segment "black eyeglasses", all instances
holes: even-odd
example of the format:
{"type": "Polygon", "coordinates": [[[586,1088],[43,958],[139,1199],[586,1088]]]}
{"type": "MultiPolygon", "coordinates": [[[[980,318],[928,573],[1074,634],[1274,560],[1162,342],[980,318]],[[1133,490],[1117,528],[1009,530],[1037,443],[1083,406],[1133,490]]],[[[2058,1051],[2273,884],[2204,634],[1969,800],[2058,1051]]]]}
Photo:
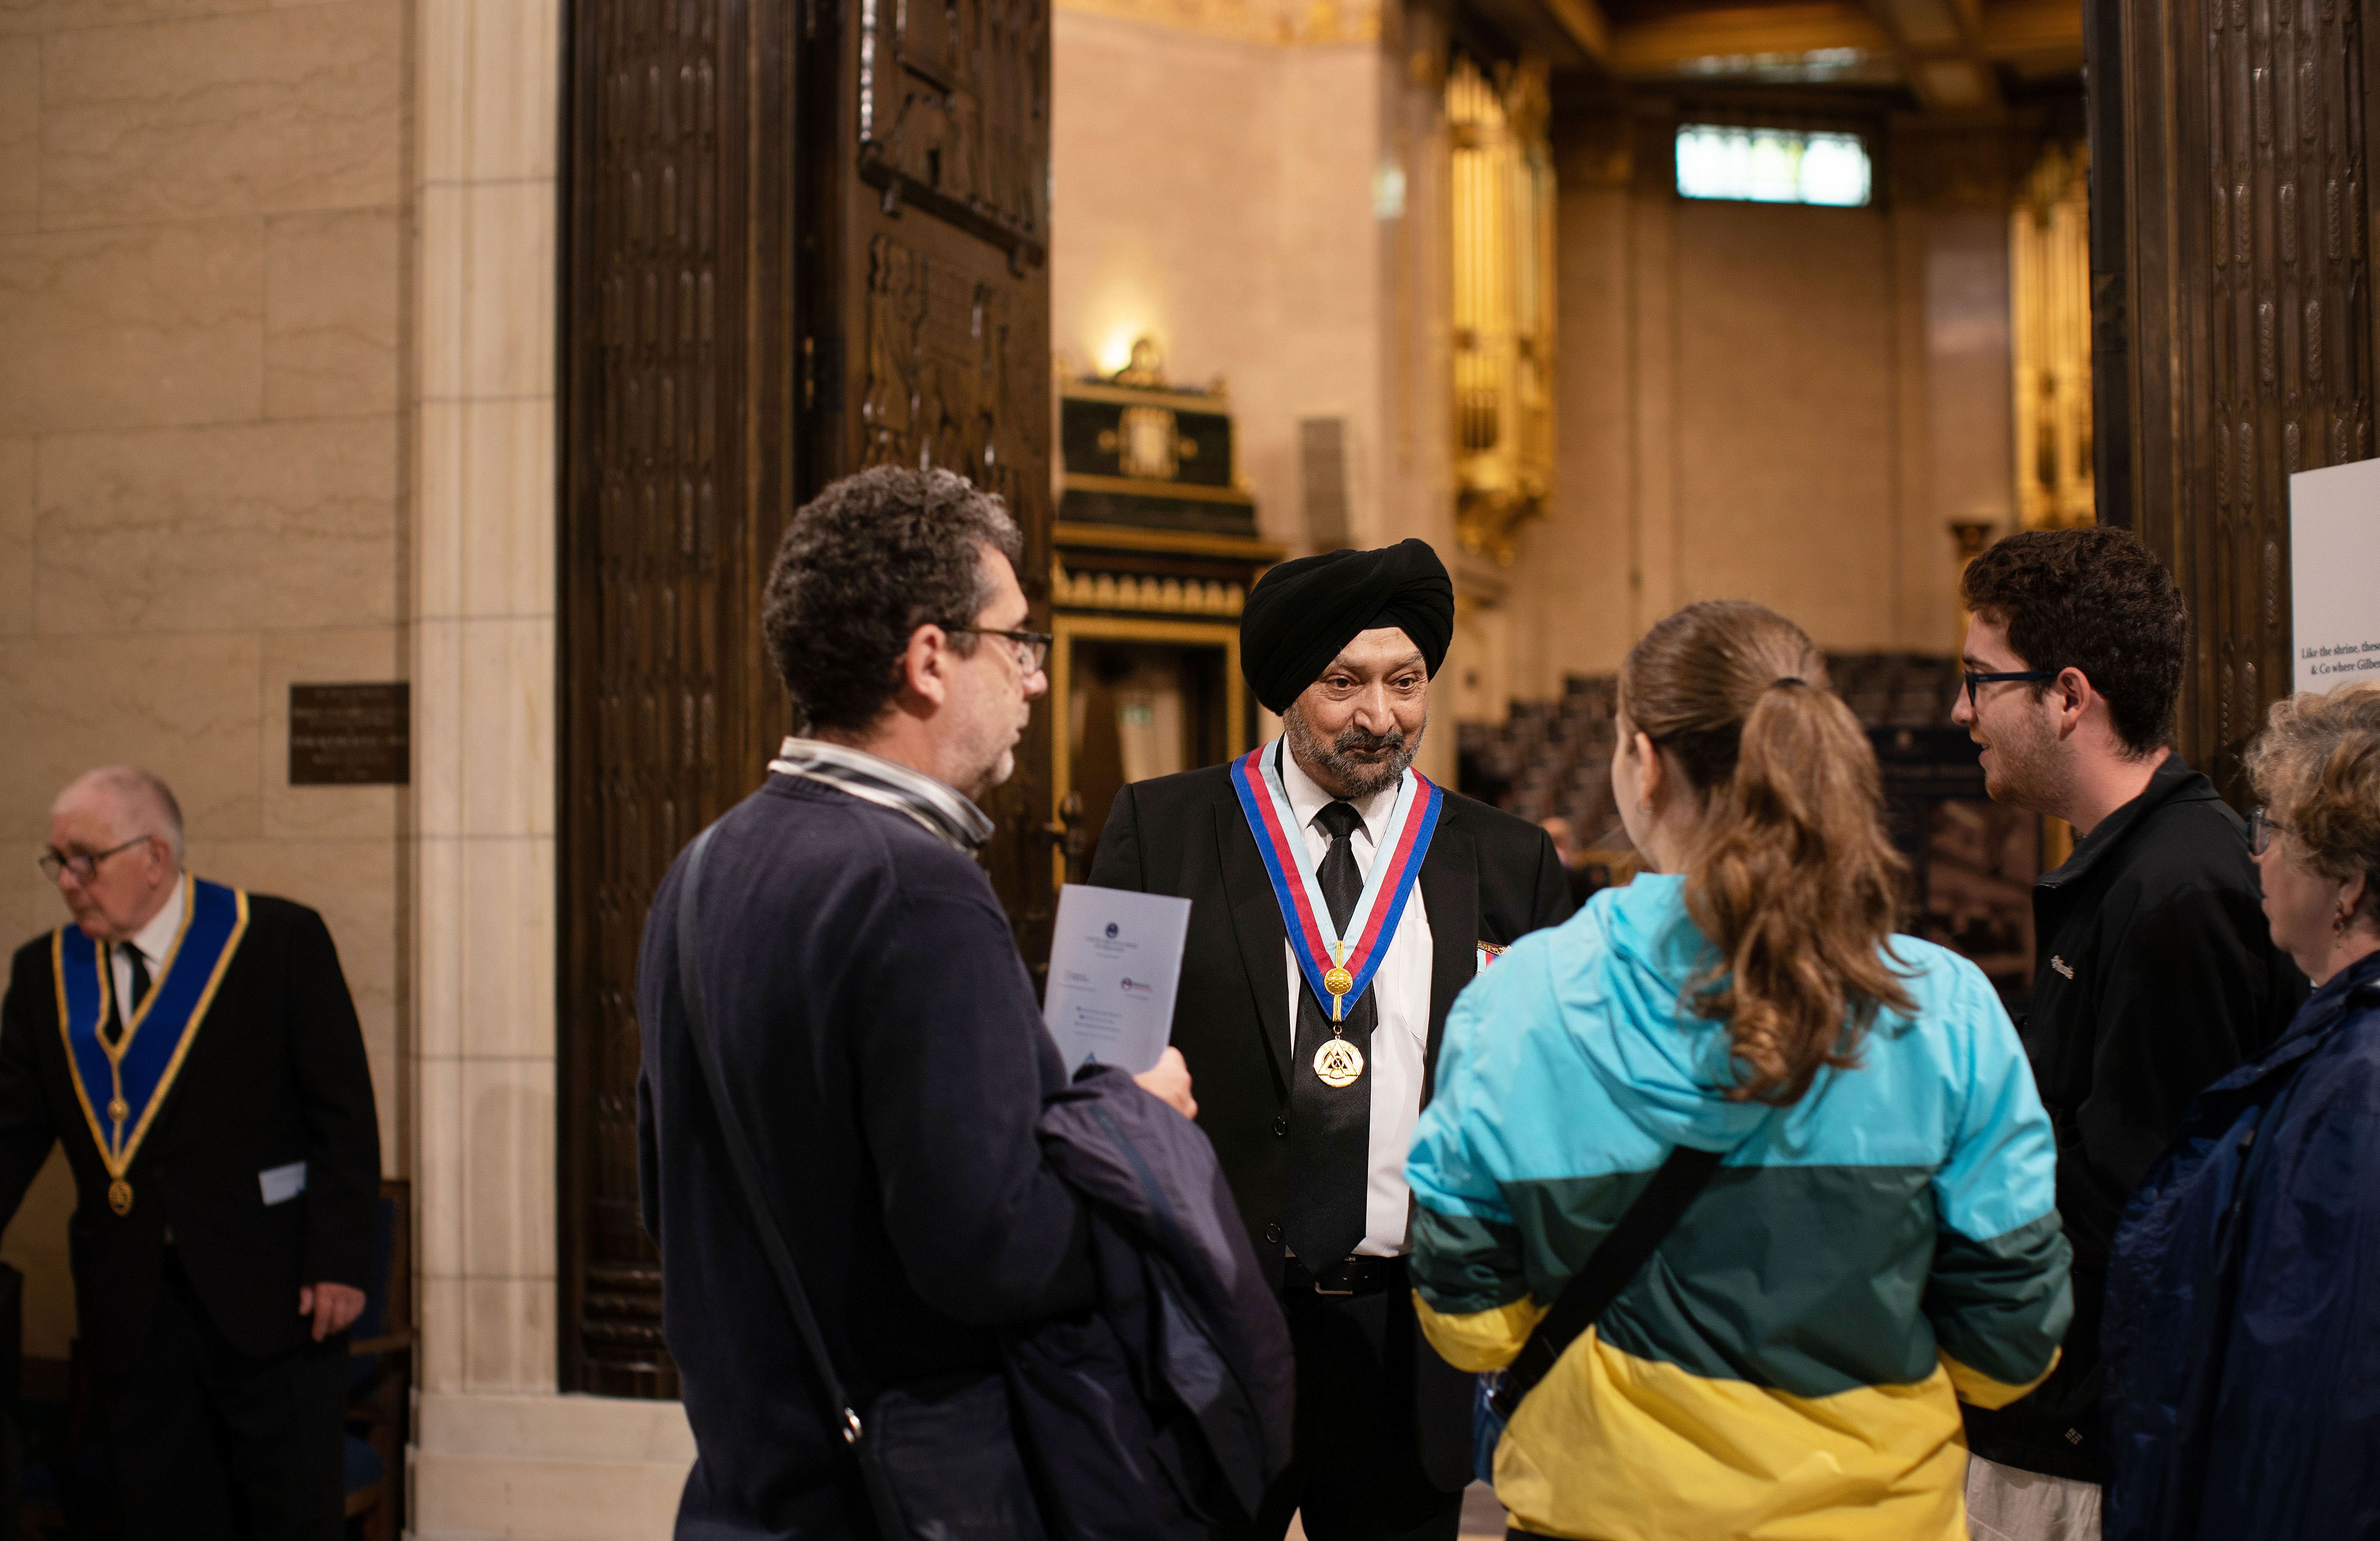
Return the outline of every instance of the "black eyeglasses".
{"type": "Polygon", "coordinates": [[[2248,835],[2252,855],[2262,856],[2269,850],[2277,835],[2293,833],[2289,826],[2272,818],[2267,808],[2260,806],[2252,810],[2247,818],[2248,835]]]}
{"type": "Polygon", "coordinates": [[[2063,671],[2052,669],[1984,672],[1964,671],[1962,675],[1965,691],[1971,710],[1977,709],[1976,691],[1979,685],[2009,681],[2040,682],[2054,679],[2063,671]]]}
{"type": "Polygon", "coordinates": [[[942,629],[947,632],[1002,637],[1012,643],[1023,672],[1029,674],[1039,670],[1045,666],[1053,639],[1052,634],[1021,630],[1002,630],[958,625],[944,625],[942,629]]]}
{"type": "Polygon", "coordinates": [[[94,876],[99,863],[113,855],[147,842],[152,837],[144,835],[105,850],[93,853],[74,852],[62,854],[54,850],[46,850],[36,860],[36,865],[49,881],[55,885],[62,872],[71,872],[79,883],[89,883],[94,876]]]}

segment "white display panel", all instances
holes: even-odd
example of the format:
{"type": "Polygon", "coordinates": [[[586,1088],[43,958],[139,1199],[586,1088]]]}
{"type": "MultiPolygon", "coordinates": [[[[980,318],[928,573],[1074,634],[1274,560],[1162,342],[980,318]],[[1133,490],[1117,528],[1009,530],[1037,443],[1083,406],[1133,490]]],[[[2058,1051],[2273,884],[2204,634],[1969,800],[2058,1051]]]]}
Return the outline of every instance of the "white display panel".
{"type": "Polygon", "coordinates": [[[2294,690],[2324,693],[2345,683],[2380,679],[2380,459],[2294,474],[2290,478],[2294,690]]]}

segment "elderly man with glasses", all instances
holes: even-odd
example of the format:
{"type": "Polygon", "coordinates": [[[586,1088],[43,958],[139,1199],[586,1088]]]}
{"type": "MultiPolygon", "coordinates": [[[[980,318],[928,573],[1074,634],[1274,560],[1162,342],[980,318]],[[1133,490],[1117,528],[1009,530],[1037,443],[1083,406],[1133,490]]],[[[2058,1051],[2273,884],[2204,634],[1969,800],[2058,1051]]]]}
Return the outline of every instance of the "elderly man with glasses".
{"type": "Polygon", "coordinates": [[[79,1199],[69,1229],[81,1342],[97,1373],[104,1440],[128,1536],[334,1540],[343,1533],[346,1331],[362,1309],[372,1259],[381,1153],[372,1089],[361,1033],[331,936],[314,910],[198,878],[186,871],[180,809],[164,783],[147,772],[119,765],[89,772],[57,796],[39,868],[57,886],[72,922],[18,948],[0,1016],[0,1226],[14,1213],[54,1144],[64,1143],[79,1199]]]}
{"type": "Polygon", "coordinates": [[[2193,1095],[2265,1046],[2304,996],[2304,980],[2267,934],[2247,830],[2208,781],[2172,748],[2172,722],[2187,653],[2188,618],[2172,577],[2126,530],[2095,527],[2016,533],[1982,554],[1963,575],[1961,594],[1973,613],[1964,649],[1965,688],[1952,716],[1981,746],[1988,795],[2003,804],[2067,820],[2077,838],[2071,857],[2038,880],[2034,891],[2036,975],[2022,1037],[2056,1136],[2058,1211],[2073,1250],[2075,1314],[2056,1370],[2035,1392],[1999,1411],[1968,1408],[1970,1526],[1978,1541],[2096,1541],[2103,1473],[2099,1327],[2113,1233],[2127,1202],[2179,1128],[2193,1095]]]}

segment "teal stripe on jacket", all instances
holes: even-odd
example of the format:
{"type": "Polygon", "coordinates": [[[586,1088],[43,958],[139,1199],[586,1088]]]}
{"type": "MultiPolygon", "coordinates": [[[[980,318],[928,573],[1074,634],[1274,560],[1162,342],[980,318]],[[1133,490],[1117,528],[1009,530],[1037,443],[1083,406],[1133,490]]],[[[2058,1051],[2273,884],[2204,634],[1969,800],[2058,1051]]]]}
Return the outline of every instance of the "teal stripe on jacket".
{"type": "Polygon", "coordinates": [[[1854,1069],[1822,1070],[1807,1095],[1785,1109],[1723,1099],[1731,1076],[1725,1027],[1683,1009],[1680,996],[1716,957],[1686,914],[1680,878],[1650,874],[1597,897],[1566,925],[1524,938],[1460,997],[1448,1020],[1435,1099],[1419,1122],[1407,1174],[1415,1194],[1415,1284],[1433,1311],[1458,1316],[1557,1295],[1676,1143],[1729,1151],[1725,1167],[1654,1261],[1624,1290],[1600,1326],[1606,1342],[1639,1357],[1803,1397],[1922,1380],[1934,1372],[1937,1350],[1993,1380],[2022,1384],[2047,1368],[2070,1315],[2066,1244],[2054,1212],[2054,1145],[2017,1037],[1990,985],[1972,964],[1928,942],[1895,936],[1888,951],[1917,1009],[1876,1021],[1854,1069]]]}

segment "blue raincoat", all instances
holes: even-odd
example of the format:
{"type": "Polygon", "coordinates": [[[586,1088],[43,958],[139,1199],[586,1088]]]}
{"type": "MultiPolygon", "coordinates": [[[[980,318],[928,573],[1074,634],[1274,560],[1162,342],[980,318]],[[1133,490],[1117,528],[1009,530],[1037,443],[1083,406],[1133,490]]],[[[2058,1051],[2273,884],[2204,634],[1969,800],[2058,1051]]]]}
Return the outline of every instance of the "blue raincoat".
{"type": "Polygon", "coordinates": [[[2343,970],[2312,996],[2277,1045],[2197,1096],[2178,1137],[2132,1201],[2114,1241],[2103,1340],[2110,1376],[2106,1404],[2109,1475],[2103,1522],[2107,1541],[2171,1541],[2380,1537],[2380,954],[2343,970]]]}

